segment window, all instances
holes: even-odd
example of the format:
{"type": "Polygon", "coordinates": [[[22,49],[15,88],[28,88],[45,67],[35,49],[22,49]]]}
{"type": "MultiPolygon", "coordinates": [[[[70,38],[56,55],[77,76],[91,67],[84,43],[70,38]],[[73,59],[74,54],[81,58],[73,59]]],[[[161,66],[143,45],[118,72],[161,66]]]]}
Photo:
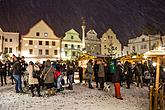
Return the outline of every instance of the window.
{"type": "Polygon", "coordinates": [[[115,50],[117,50],[117,47],[115,47],[115,50]]]}
{"type": "Polygon", "coordinates": [[[68,44],[65,44],[65,47],[68,47],[68,44]]]}
{"type": "Polygon", "coordinates": [[[45,51],[45,55],[49,55],[49,50],[47,48],[45,51]]]}
{"type": "Polygon", "coordinates": [[[75,56],[76,54],[74,50],[72,53],[72,56],[75,56]]]}
{"type": "Polygon", "coordinates": [[[135,46],[132,46],[132,50],[135,51],[135,46]]]}
{"type": "Polygon", "coordinates": [[[33,49],[29,49],[29,54],[33,54],[33,49]]]}
{"type": "Polygon", "coordinates": [[[12,53],[12,48],[9,48],[9,53],[12,53]]]}
{"type": "Polygon", "coordinates": [[[52,46],[55,46],[55,41],[52,41],[52,46]]]}
{"type": "Polygon", "coordinates": [[[57,55],[57,50],[54,50],[54,55],[57,55]]]}
{"type": "Polygon", "coordinates": [[[49,45],[49,41],[45,41],[45,45],[49,45]]]}
{"type": "Polygon", "coordinates": [[[12,42],[12,39],[10,39],[10,42],[12,42]]]}
{"type": "Polygon", "coordinates": [[[142,41],[145,41],[145,38],[142,38],[142,41]]]}
{"type": "Polygon", "coordinates": [[[74,39],[74,36],[71,36],[71,39],[74,39]]]}
{"type": "Polygon", "coordinates": [[[42,45],[42,41],[39,41],[39,45],[42,45]]]}
{"type": "Polygon", "coordinates": [[[38,32],[36,32],[36,36],[40,36],[40,33],[38,32]]]}
{"type": "Polygon", "coordinates": [[[78,48],[80,48],[80,45],[78,45],[78,48]]]}
{"type": "Polygon", "coordinates": [[[142,48],[147,49],[147,45],[143,45],[145,46],[142,48]]]}
{"type": "Polygon", "coordinates": [[[39,55],[42,55],[42,49],[39,49],[39,55]]]}
{"type": "Polygon", "coordinates": [[[29,40],[29,45],[33,45],[33,41],[31,40],[29,40]]]}
{"type": "Polygon", "coordinates": [[[114,50],[114,47],[112,45],[111,49],[114,50]]]}
{"type": "Polygon", "coordinates": [[[72,43],[71,48],[74,48],[74,45],[72,43]]]}
{"type": "Polygon", "coordinates": [[[8,42],[8,40],[9,39],[5,38],[5,42],[8,42]]]}
{"type": "Polygon", "coordinates": [[[92,48],[91,46],[91,50],[94,50],[93,46],[92,48]]]}
{"type": "Polygon", "coordinates": [[[44,36],[47,37],[48,37],[48,33],[44,33],[44,36]]]}
{"type": "Polygon", "coordinates": [[[67,51],[65,51],[65,56],[67,56],[67,51]]]}
{"type": "Polygon", "coordinates": [[[8,53],[8,48],[6,48],[8,47],[4,48],[4,53],[8,53]]]}

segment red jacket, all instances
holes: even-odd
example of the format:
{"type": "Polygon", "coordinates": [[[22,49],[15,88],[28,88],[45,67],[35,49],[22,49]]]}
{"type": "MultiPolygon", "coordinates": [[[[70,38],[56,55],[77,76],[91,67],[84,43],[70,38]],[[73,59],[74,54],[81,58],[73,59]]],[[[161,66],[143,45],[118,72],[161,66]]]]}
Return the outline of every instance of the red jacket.
{"type": "Polygon", "coordinates": [[[54,78],[57,79],[61,74],[61,72],[57,70],[56,70],[54,74],[54,78]]]}

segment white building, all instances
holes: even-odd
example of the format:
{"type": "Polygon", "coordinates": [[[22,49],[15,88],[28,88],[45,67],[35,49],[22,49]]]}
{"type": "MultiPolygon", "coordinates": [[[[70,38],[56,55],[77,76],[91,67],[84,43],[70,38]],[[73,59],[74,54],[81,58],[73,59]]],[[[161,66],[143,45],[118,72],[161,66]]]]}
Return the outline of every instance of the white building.
{"type": "Polygon", "coordinates": [[[60,48],[60,44],[61,40],[55,35],[53,31],[49,26],[47,23],[42,20],[41,20],[31,28],[30,29],[28,33],[22,36],[21,47],[21,56],[24,56],[27,61],[40,61],[40,62],[44,61],[48,59],[53,60],[59,60],[61,59],[60,48]]]}
{"type": "Polygon", "coordinates": [[[80,49],[82,49],[82,42],[80,38],[79,37],[79,33],[77,32],[73,29],[70,30],[65,33],[65,36],[62,40],[62,45],[61,43],[62,47],[61,52],[62,52],[61,54],[62,56],[62,60],[70,60],[74,59],[79,56],[80,52],[81,52],[80,49]]]}
{"type": "Polygon", "coordinates": [[[0,51],[1,55],[3,53],[8,53],[11,57],[13,53],[14,54],[18,56],[19,52],[20,54],[19,45],[19,33],[10,32],[6,32],[2,31],[1,27],[0,30],[0,51]]]}
{"type": "Polygon", "coordinates": [[[131,39],[129,39],[128,44],[129,50],[129,54],[134,53],[141,54],[146,52],[150,50],[152,50],[158,47],[158,42],[159,44],[160,37],[162,37],[162,41],[165,42],[165,36],[161,36],[158,34],[156,35],[142,35],[138,37],[131,39]]]}
{"type": "Polygon", "coordinates": [[[122,55],[122,56],[129,55],[129,47],[127,46],[123,46],[122,55]]]}
{"type": "Polygon", "coordinates": [[[115,33],[114,35],[114,32],[110,29],[108,29],[108,31],[102,35],[101,42],[101,54],[104,55],[108,55],[116,58],[121,56],[121,44],[119,40],[117,38],[115,33]]]}

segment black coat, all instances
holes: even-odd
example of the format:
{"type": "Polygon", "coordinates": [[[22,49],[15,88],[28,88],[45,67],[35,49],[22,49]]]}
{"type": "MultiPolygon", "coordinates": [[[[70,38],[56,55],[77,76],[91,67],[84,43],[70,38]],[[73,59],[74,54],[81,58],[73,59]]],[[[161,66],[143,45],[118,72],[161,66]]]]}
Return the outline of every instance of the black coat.
{"type": "Polygon", "coordinates": [[[112,76],[112,83],[119,83],[120,81],[120,77],[122,74],[122,67],[119,65],[117,65],[116,70],[116,74],[115,72],[112,76]]]}

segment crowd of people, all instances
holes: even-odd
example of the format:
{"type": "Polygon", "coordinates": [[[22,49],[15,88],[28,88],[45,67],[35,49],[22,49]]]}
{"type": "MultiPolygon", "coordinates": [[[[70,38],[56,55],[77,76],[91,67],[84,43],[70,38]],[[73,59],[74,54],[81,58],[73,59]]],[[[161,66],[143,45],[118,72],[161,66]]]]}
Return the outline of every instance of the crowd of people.
{"type": "MultiPolygon", "coordinates": [[[[131,64],[131,63],[127,61],[123,64],[119,61],[115,61],[115,59],[113,62],[107,63],[101,59],[89,60],[87,64],[87,66],[84,74],[83,71],[82,63],[78,64],[78,62],[74,61],[71,62],[69,61],[62,63],[59,61],[53,61],[53,62],[49,60],[45,61],[41,64],[42,63],[35,63],[31,61],[27,64],[23,57],[21,58],[14,55],[13,56],[13,57],[5,62],[3,61],[0,62],[0,68],[1,86],[6,85],[7,85],[7,81],[6,76],[11,76],[11,81],[13,85],[15,82],[15,92],[18,93],[22,93],[26,92],[23,89],[22,85],[25,86],[30,86],[30,89],[32,97],[35,97],[34,90],[36,88],[38,94],[36,95],[41,96],[40,91],[40,89],[46,88],[47,94],[49,95],[53,95],[57,92],[63,91],[64,89],[61,85],[65,84],[65,80],[63,78],[64,75],[68,76],[66,81],[68,85],[67,89],[72,90],[73,90],[74,76],[75,71],[79,72],[79,79],[80,83],[82,83],[84,79],[90,89],[97,88],[99,89],[97,90],[103,90],[105,85],[105,82],[110,82],[114,83],[115,91],[115,97],[122,100],[123,99],[120,93],[120,88],[125,82],[127,90],[128,89],[130,89],[132,84],[136,82],[137,87],[141,86],[142,88],[144,85],[148,86],[155,81],[156,73],[155,67],[152,64],[145,62],[142,65],[142,62],[136,62],[135,64],[131,64]],[[23,76],[24,78],[26,70],[28,74],[28,81],[23,81],[22,83],[22,78],[23,76]],[[94,88],[94,84],[92,81],[95,81],[96,85],[94,88]],[[93,79],[94,76],[94,80],[93,79]]],[[[160,66],[160,77],[163,81],[165,78],[164,70],[162,66],[160,66]]]]}

